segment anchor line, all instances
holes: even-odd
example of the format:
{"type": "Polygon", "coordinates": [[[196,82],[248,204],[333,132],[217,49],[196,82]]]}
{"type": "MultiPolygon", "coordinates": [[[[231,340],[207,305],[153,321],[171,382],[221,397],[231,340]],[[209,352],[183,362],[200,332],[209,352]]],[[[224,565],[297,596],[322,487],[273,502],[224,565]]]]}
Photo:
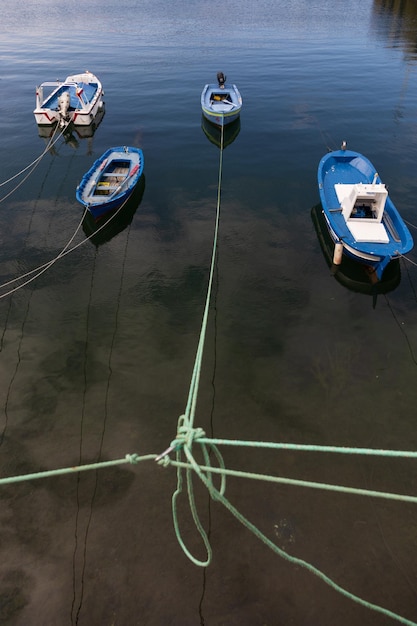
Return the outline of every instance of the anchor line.
{"type": "Polygon", "coordinates": [[[417,266],[417,263],[408,257],[403,254],[398,252],[398,256],[400,257],[412,265],[417,266]]]}
{"type": "Polygon", "coordinates": [[[414,299],[416,300],[417,303],[417,294],[415,286],[411,278],[411,277],[408,266],[404,263],[404,267],[407,274],[408,281],[411,289],[414,295],[414,299]]]}
{"type": "MultiPolygon", "coordinates": [[[[81,570],[79,584],[80,588],[78,602],[76,598],[77,595],[75,563],[78,537],[79,499],[80,480],[77,480],[77,510],[76,533],[76,542],[73,560],[73,597],[71,613],[71,617],[76,626],[78,625],[83,605],[85,586],[85,575],[87,564],[87,551],[90,528],[93,517],[94,508],[99,482],[99,472],[96,468],[87,518],[84,529],[82,559],[81,570]]],[[[95,463],[99,464],[102,458],[102,454],[106,430],[107,421],[109,414],[109,396],[111,381],[113,373],[112,364],[112,357],[117,333],[121,299],[123,288],[125,270],[131,225],[129,225],[125,242],[119,289],[116,301],[116,307],[113,332],[110,343],[108,359],[108,373],[105,393],[102,426],[99,441],[98,451],[96,457],[95,463]]],[[[87,388],[87,339],[86,345],[84,365],[84,391],[82,413],[82,420],[84,419],[85,413],[85,403],[87,388]]],[[[90,318],[90,314],[93,286],[94,271],[98,253],[96,248],[94,267],[91,283],[90,295],[88,307],[88,321],[90,318]]],[[[82,424],[81,427],[80,454],[80,465],[82,461],[82,424]]],[[[87,322],[87,337],[88,339],[88,330],[89,322],[87,322]]]]}
{"type": "MultiPolygon", "coordinates": [[[[25,328],[29,313],[33,292],[31,291],[27,300],[23,318],[20,330],[20,336],[17,344],[16,353],[16,361],[13,372],[8,383],[4,406],[4,422],[0,434],[0,446],[3,444],[9,424],[9,411],[10,399],[12,394],[12,390],[15,384],[21,363],[21,352],[24,336],[25,328]]],[[[9,320],[12,304],[12,298],[10,298],[9,305],[7,309],[0,343],[1,347],[0,350],[3,350],[4,342],[9,322],[9,320]]],[[[33,218],[39,199],[39,195],[38,195],[30,217],[23,245],[23,250],[25,249],[31,231],[33,218]]],[[[42,185],[44,184],[48,175],[48,171],[45,175],[42,185]]]]}
{"type": "Polygon", "coordinates": [[[324,145],[328,152],[331,152],[336,149],[337,142],[334,139],[331,135],[331,134],[323,130],[316,116],[313,116],[312,118],[317,127],[322,139],[324,145]],[[334,147],[330,147],[329,143],[333,143],[334,147]],[[325,135],[328,135],[330,141],[328,141],[325,135]]]}
{"type": "MultiPolygon", "coordinates": [[[[73,594],[71,608],[71,623],[77,625],[84,595],[84,580],[89,523],[88,519],[83,534],[81,528],[81,497],[80,495],[82,478],[80,473],[77,474],[76,495],[76,509],[74,535],[74,546],[72,562],[73,594]],[[77,583],[77,556],[79,549],[81,553],[81,575],[77,583]],[[77,601],[77,591],[79,587],[79,591],[78,604],[77,601]]],[[[87,308],[85,336],[82,373],[83,377],[83,389],[80,421],[79,462],[80,466],[83,459],[83,446],[84,424],[86,413],[86,401],[88,381],[87,372],[88,350],[88,342],[90,323],[91,306],[97,256],[97,249],[95,249],[94,261],[91,274],[90,287],[87,308]]]]}
{"type": "Polygon", "coordinates": [[[0,183],[0,187],[4,186],[27,171],[28,171],[27,175],[9,192],[4,196],[0,199],[0,203],[4,201],[12,195],[30,176],[40,163],[43,158],[57,142],[63,135],[67,127],[65,127],[59,134],[57,138],[54,141],[54,136],[57,130],[56,127],[51,138],[43,152],[37,158],[24,168],[14,175],[8,179],[0,183]]]}
{"type": "MultiPolygon", "coordinates": [[[[210,436],[214,437],[214,414],[216,390],[215,384],[217,357],[217,298],[219,282],[219,276],[218,272],[219,262],[219,252],[218,245],[216,245],[215,266],[215,276],[213,302],[212,308],[213,312],[214,335],[213,340],[213,355],[214,363],[211,381],[212,389],[212,399],[210,415],[210,436]]],[[[205,621],[203,611],[203,606],[206,593],[207,577],[207,569],[203,567],[202,582],[202,590],[199,603],[199,608],[200,626],[205,626],[205,621]]],[[[210,542],[211,535],[211,525],[212,521],[211,514],[211,496],[208,497],[207,508],[208,522],[207,537],[210,542]]],[[[220,146],[221,160],[219,160],[219,170],[222,164],[224,145],[224,123],[221,124],[221,137],[220,146]]],[[[211,453],[211,449],[209,449],[209,456],[211,453]]],[[[219,185],[221,180],[219,175],[219,185]]],[[[219,217],[220,215],[220,205],[219,207],[219,217]]]]}
{"type": "Polygon", "coordinates": [[[114,220],[124,207],[129,198],[127,198],[115,212],[111,215],[109,219],[100,226],[90,235],[86,237],[75,245],[70,247],[77,234],[81,228],[84,219],[88,209],[85,209],[83,213],[80,221],[71,237],[58,254],[54,258],[35,268],[0,285],[0,290],[12,284],[31,276],[32,277],[10,290],[0,295],[0,299],[4,298],[24,287],[31,282],[36,279],[62,258],[76,250],[99,233],[114,220]]]}

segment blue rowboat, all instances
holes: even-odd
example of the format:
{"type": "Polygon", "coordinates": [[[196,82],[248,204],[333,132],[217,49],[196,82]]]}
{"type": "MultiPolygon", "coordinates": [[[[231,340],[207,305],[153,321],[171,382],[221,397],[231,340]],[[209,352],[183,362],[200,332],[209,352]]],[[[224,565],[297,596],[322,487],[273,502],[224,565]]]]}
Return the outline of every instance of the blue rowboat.
{"type": "Polygon", "coordinates": [[[226,83],[226,78],[222,72],[217,73],[218,84],[206,84],[201,95],[201,105],[203,114],[205,118],[214,124],[221,127],[230,124],[238,118],[240,114],[242,106],[242,98],[236,85],[232,84],[226,83]]]}
{"type": "Polygon", "coordinates": [[[130,197],[143,172],[144,162],[143,152],[140,148],[121,146],[111,148],[104,153],[92,166],[84,176],[76,190],[76,199],[87,208],[96,220],[100,218],[110,211],[120,208],[130,197]]]}
{"type": "Polygon", "coordinates": [[[321,203],[328,230],[335,245],[333,264],[339,265],[344,254],[366,265],[374,272],[376,280],[381,280],[384,271],[391,260],[398,258],[410,251],[414,244],[410,233],[389,195],[387,189],[370,161],[358,152],[347,150],[344,142],[341,150],[330,152],[321,159],[318,168],[318,181],[321,203]]]}

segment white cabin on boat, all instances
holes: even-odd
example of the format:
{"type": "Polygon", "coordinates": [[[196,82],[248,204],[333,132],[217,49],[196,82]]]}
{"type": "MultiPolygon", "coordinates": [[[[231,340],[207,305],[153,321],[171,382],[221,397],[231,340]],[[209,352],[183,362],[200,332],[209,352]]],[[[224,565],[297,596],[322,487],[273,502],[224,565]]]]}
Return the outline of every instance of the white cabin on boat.
{"type": "Polygon", "coordinates": [[[389,238],[382,220],[386,201],[388,193],[384,183],[373,183],[369,184],[359,183],[354,184],[335,184],[335,189],[342,213],[348,227],[357,242],[389,243],[389,238]]]}

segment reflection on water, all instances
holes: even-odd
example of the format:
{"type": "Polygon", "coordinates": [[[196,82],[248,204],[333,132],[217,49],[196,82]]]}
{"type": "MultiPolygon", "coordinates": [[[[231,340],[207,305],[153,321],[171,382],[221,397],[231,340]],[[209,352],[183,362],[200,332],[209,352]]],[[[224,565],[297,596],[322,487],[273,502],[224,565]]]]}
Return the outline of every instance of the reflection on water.
{"type": "MultiPolygon", "coordinates": [[[[210,142],[220,148],[222,144],[222,129],[210,122],[202,114],[202,121],[201,123],[204,134],[206,135],[210,142]]],[[[223,127],[223,148],[225,148],[234,142],[240,131],[241,125],[240,117],[233,122],[223,127]]]]}
{"type": "MultiPolygon", "coordinates": [[[[103,101],[103,106],[89,125],[85,126],[74,126],[71,124],[64,130],[63,135],[64,141],[74,149],[78,149],[80,145],[78,139],[84,140],[87,139],[87,154],[90,155],[93,153],[93,144],[92,140],[105,115],[105,105],[103,101]]],[[[53,125],[38,125],[37,128],[39,137],[45,139],[47,144],[58,134],[59,130],[57,124],[53,125]]],[[[51,153],[56,153],[53,145],[50,149],[51,153]]]]}
{"type": "MultiPolygon", "coordinates": [[[[227,66],[245,90],[245,110],[240,128],[225,153],[216,289],[210,309],[196,425],[218,437],[401,449],[417,449],[414,408],[417,403],[416,366],[410,355],[417,345],[416,303],[410,285],[417,284],[417,267],[396,275],[373,311],[369,297],[343,286],[329,276],[309,211],[318,200],[316,170],[324,150],[345,138],[380,164],[380,173],[395,186],[395,200],[405,218],[414,215],[416,191],[415,172],[417,83],[411,79],[402,98],[404,78],[410,71],[402,53],[403,39],[412,42],[417,29],[413,19],[371,0],[230,0],[130,1],[92,0],[81,5],[62,0],[17,0],[2,7],[2,79],[7,91],[0,127],[4,155],[4,177],[14,175],[44,147],[33,124],[33,87],[46,75],[61,75],[86,65],[101,75],[106,89],[106,116],[97,133],[56,143],[56,154],[47,153],[32,177],[1,205],[1,271],[5,277],[20,274],[49,260],[67,244],[82,216],[74,190],[91,163],[86,144],[98,156],[113,145],[140,145],[147,154],[146,191],[139,203],[98,232],[87,217],[78,236],[83,244],[11,298],[1,300],[0,416],[2,475],[7,475],[87,461],[163,451],[175,436],[178,417],[184,410],[201,326],[213,239],[219,157],[218,136],[204,136],[199,98],[204,78],[227,66]],[[389,29],[401,23],[395,50],[389,29]]],[[[263,625],[384,626],[386,622],[270,552],[220,506],[196,490],[206,530],[209,515],[213,563],[203,572],[186,559],[176,541],[170,508],[176,472],[151,464],[30,483],[1,490],[0,619],[9,626],[126,626],[259,626],[263,625]]],[[[230,478],[226,493],[235,506],[288,552],[317,565],[340,585],[415,620],[416,532],[415,507],[230,478]]],[[[280,454],[249,449],[226,452],[227,467],[414,494],[416,473],[404,459],[403,464],[280,454]]],[[[192,522],[182,509],[186,544],[201,549],[192,522]]]]}
{"type": "Polygon", "coordinates": [[[383,37],[389,47],[402,47],[407,58],[413,60],[417,60],[417,37],[415,28],[410,28],[410,23],[416,20],[417,16],[417,3],[413,0],[374,0],[373,11],[373,24],[376,34],[379,38],[383,37]]]}
{"type": "Polygon", "coordinates": [[[104,216],[102,220],[96,221],[90,212],[86,210],[82,225],[84,233],[94,245],[99,246],[109,241],[131,224],[133,217],[137,210],[142,200],[145,189],[145,176],[143,173],[129,198],[120,208],[113,212],[104,216]]]}
{"type": "Polygon", "coordinates": [[[395,289],[400,284],[401,278],[400,264],[399,259],[392,260],[385,270],[382,279],[376,283],[371,282],[369,273],[364,264],[357,262],[343,254],[341,264],[333,268],[333,263],[334,243],[328,231],[321,204],[312,207],[311,215],[322,252],[327,264],[338,282],[348,289],[354,292],[370,295],[374,298],[376,294],[382,294],[387,293],[395,289]]]}

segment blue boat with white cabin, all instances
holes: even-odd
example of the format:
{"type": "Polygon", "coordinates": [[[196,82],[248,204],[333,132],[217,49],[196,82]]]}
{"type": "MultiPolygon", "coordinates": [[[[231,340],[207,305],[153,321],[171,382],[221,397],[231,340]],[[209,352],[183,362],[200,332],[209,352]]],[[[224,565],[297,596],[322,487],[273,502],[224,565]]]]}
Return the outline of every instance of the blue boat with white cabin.
{"type": "Polygon", "coordinates": [[[76,199],[87,208],[96,220],[101,218],[108,213],[122,207],[127,201],[143,173],[144,165],[144,158],[142,149],[134,147],[121,146],[108,149],[92,166],[83,177],[76,190],[76,199]]]}
{"type": "Polygon", "coordinates": [[[217,77],[217,84],[206,84],[201,95],[201,105],[203,114],[205,118],[214,124],[221,127],[232,123],[239,117],[242,107],[242,97],[236,85],[227,83],[226,78],[222,72],[218,72],[217,77]]]}
{"type": "Polygon", "coordinates": [[[318,183],[322,208],[329,232],[335,245],[333,262],[337,265],[341,263],[342,253],[364,264],[375,273],[376,280],[381,280],[384,271],[390,261],[408,253],[414,247],[413,238],[390,197],[388,191],[371,162],[360,153],[348,150],[344,141],[340,150],[330,152],[321,159],[318,168],[318,183]]]}

